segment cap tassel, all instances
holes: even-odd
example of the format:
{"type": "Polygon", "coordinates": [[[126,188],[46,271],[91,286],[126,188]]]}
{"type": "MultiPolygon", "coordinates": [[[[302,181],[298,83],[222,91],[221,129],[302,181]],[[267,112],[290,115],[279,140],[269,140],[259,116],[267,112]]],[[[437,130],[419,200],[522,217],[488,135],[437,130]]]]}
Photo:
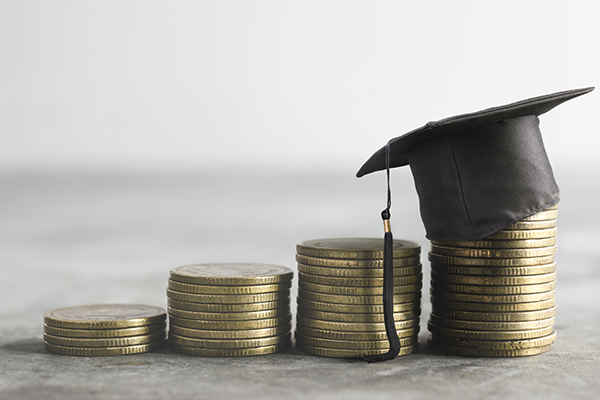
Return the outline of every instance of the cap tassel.
{"type": "Polygon", "coordinates": [[[387,178],[387,207],[381,214],[384,224],[384,228],[385,232],[384,237],[383,262],[383,301],[384,321],[389,344],[389,349],[388,353],[365,356],[364,360],[369,363],[394,359],[399,353],[401,347],[399,338],[396,330],[393,312],[393,291],[394,287],[393,274],[393,236],[391,230],[390,221],[391,195],[389,173],[389,141],[385,150],[385,155],[387,178]]]}

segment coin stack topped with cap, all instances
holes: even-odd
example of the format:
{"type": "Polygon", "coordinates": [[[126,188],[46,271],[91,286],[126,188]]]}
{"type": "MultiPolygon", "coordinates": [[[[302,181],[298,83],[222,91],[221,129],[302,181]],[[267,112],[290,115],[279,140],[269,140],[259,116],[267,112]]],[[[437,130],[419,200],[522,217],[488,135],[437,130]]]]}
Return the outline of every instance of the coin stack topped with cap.
{"type": "Polygon", "coordinates": [[[144,305],[128,304],[101,304],[62,308],[44,314],[44,340],[46,350],[59,354],[79,356],[110,356],[134,354],[153,351],[166,347],[166,311],[162,308],[144,305]]]}
{"type": "MultiPolygon", "coordinates": [[[[363,238],[341,238],[305,241],[297,245],[297,256],[299,275],[299,285],[297,305],[296,347],[303,352],[319,356],[343,358],[361,358],[368,355],[386,353],[389,348],[383,314],[383,239],[363,238]]],[[[422,267],[420,263],[420,247],[417,243],[395,239],[393,243],[394,289],[394,321],[402,347],[399,355],[409,354],[418,350],[418,341],[422,279],[422,267]]]]}
{"type": "Polygon", "coordinates": [[[556,313],[555,298],[556,276],[556,264],[553,259],[556,249],[556,227],[557,205],[522,220],[484,239],[476,241],[432,241],[430,256],[431,266],[431,293],[432,311],[428,326],[431,333],[429,343],[434,349],[458,355],[502,357],[510,357],[540,354],[549,350],[556,337],[553,327],[556,313]]]}
{"type": "Polygon", "coordinates": [[[270,354],[288,349],[291,345],[290,291],[293,275],[292,269],[278,266],[259,264],[230,264],[202,264],[178,267],[171,270],[167,289],[169,318],[170,322],[169,345],[172,350],[186,354],[204,356],[248,356],[270,354]]]}

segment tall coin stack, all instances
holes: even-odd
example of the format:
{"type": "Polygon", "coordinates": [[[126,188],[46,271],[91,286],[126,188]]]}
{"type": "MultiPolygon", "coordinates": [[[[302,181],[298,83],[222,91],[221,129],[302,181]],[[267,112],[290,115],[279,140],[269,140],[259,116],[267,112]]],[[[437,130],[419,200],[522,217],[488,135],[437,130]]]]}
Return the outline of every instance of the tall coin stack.
{"type": "Polygon", "coordinates": [[[61,308],[44,314],[44,338],[46,350],[59,354],[79,356],[110,356],[134,354],[153,351],[166,347],[166,314],[163,308],[143,305],[127,304],[100,304],[61,308]]]}
{"type": "Polygon", "coordinates": [[[476,241],[432,241],[430,256],[431,266],[431,295],[432,311],[428,326],[431,333],[429,343],[433,348],[453,354],[472,356],[509,357],[540,354],[549,350],[556,337],[553,327],[556,313],[555,298],[556,276],[556,264],[553,259],[556,249],[556,227],[557,205],[522,220],[484,239],[476,241]]]}
{"type": "MultiPolygon", "coordinates": [[[[297,245],[297,255],[299,278],[297,305],[296,347],[303,352],[319,356],[345,358],[361,358],[368,355],[384,353],[389,349],[383,314],[383,239],[361,238],[342,238],[305,241],[297,245]]],[[[420,263],[420,246],[414,242],[395,240],[393,244],[394,286],[394,321],[402,347],[399,355],[409,354],[418,350],[418,341],[422,279],[422,267],[420,263]]]]}
{"type": "Polygon", "coordinates": [[[291,345],[290,290],[294,273],[291,269],[279,266],[259,264],[233,264],[202,264],[178,267],[171,270],[167,289],[169,318],[170,322],[169,345],[172,350],[186,354],[204,356],[249,356],[270,354],[288,349],[291,345]]]}

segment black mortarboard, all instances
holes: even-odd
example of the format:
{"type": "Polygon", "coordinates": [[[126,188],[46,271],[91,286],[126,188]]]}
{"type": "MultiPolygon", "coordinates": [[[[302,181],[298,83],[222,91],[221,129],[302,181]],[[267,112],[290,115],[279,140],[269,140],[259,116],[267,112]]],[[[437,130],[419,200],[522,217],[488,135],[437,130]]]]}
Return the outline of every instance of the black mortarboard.
{"type": "Polygon", "coordinates": [[[389,189],[389,169],[410,164],[419,198],[421,215],[429,240],[479,240],[503,229],[515,222],[558,203],[559,191],[542,140],[537,117],[566,101],[592,91],[594,87],[561,92],[428,123],[422,127],[390,140],[385,146],[372,155],[356,174],[358,178],[375,171],[388,169],[388,206],[382,214],[386,227],[386,236],[391,237],[389,222],[390,194],[389,189]]]}

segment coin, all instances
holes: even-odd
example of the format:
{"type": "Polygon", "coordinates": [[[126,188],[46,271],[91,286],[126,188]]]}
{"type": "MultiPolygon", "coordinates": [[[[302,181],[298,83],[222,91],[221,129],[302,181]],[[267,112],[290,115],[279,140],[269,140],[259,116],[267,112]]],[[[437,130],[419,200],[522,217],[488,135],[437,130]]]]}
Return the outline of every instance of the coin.
{"type": "MultiPolygon", "coordinates": [[[[313,257],[348,259],[383,259],[383,247],[384,242],[382,238],[336,238],[334,239],[329,239],[311,240],[303,242],[297,245],[297,253],[303,255],[313,257]]],[[[413,257],[420,254],[420,246],[415,242],[400,240],[393,240],[393,258],[413,257]]]]}
{"type": "MultiPolygon", "coordinates": [[[[322,293],[318,293],[298,288],[298,297],[301,298],[314,301],[339,304],[360,305],[379,305],[383,304],[383,298],[381,295],[369,296],[339,295],[334,295],[322,293]]],[[[420,289],[418,292],[396,295],[393,296],[393,303],[398,304],[418,301],[421,297],[420,289]]]]}
{"type": "Polygon", "coordinates": [[[277,317],[289,314],[290,312],[290,306],[278,309],[252,312],[243,312],[235,313],[231,312],[227,313],[209,313],[181,310],[170,307],[168,309],[169,315],[182,318],[193,319],[219,321],[252,320],[257,320],[277,317]]]}
{"type": "Polygon", "coordinates": [[[183,327],[205,330],[250,330],[255,329],[268,328],[286,324],[291,321],[291,315],[285,315],[287,316],[273,318],[256,320],[226,321],[209,321],[189,319],[177,317],[170,315],[170,321],[174,324],[183,327]]]}
{"type": "Polygon", "coordinates": [[[166,330],[166,321],[160,323],[138,327],[117,329],[92,329],[86,330],[82,329],[60,328],[47,325],[44,325],[44,332],[51,335],[72,338],[121,338],[125,337],[146,335],[166,330]]]}
{"type": "MultiPolygon", "coordinates": [[[[384,322],[384,317],[383,313],[375,314],[377,313],[367,313],[361,314],[351,313],[347,313],[325,312],[316,310],[299,308],[299,312],[306,317],[316,319],[329,321],[365,323],[371,323],[384,322]]],[[[416,309],[416,310],[394,313],[394,321],[403,321],[418,318],[421,313],[421,309],[416,309]]]]}
{"type": "MultiPolygon", "coordinates": [[[[365,340],[357,341],[339,340],[319,338],[304,335],[296,331],[295,333],[296,343],[300,342],[308,346],[328,348],[352,350],[389,349],[389,340],[365,340]]],[[[407,337],[400,338],[400,346],[409,346],[418,343],[418,337],[415,335],[407,337]]]]}
{"type": "MultiPolygon", "coordinates": [[[[364,287],[379,287],[383,286],[383,278],[357,278],[335,277],[329,277],[317,275],[313,275],[301,272],[299,272],[299,280],[305,282],[333,286],[364,287]]],[[[414,284],[422,282],[422,274],[414,275],[393,278],[393,285],[397,286],[414,284]]]]}
{"type": "MultiPolygon", "coordinates": [[[[335,277],[362,278],[383,278],[383,267],[377,268],[348,268],[326,267],[320,267],[298,263],[298,271],[302,273],[324,276],[335,277]]],[[[394,267],[393,270],[394,277],[399,277],[403,276],[416,275],[422,273],[422,264],[416,264],[408,267],[394,267]]]]}
{"type": "Polygon", "coordinates": [[[235,304],[260,303],[285,300],[290,297],[290,289],[278,292],[255,294],[247,294],[215,295],[207,295],[192,293],[186,293],[167,289],[167,297],[170,299],[180,301],[196,303],[223,304],[235,304]]]}
{"type": "Polygon", "coordinates": [[[551,262],[553,263],[533,266],[511,267],[502,266],[498,267],[468,266],[441,264],[431,263],[431,271],[438,273],[462,275],[497,276],[517,276],[540,275],[555,272],[556,270],[556,262],[551,262]]]}
{"type": "Polygon", "coordinates": [[[549,220],[556,219],[558,215],[558,211],[556,210],[547,210],[545,211],[541,211],[528,217],[522,219],[521,221],[536,221],[549,220]]]}
{"type": "Polygon", "coordinates": [[[549,219],[551,220],[533,221],[522,221],[514,223],[510,225],[505,228],[507,230],[526,230],[545,229],[549,229],[554,228],[558,225],[556,219],[549,219]]]}
{"type": "Polygon", "coordinates": [[[454,301],[439,299],[431,295],[430,300],[432,305],[443,307],[450,309],[467,311],[482,312],[520,312],[542,310],[551,308],[555,306],[555,299],[553,298],[543,301],[524,303],[507,303],[503,304],[485,303],[463,302],[454,301]]]}
{"type": "MultiPolygon", "coordinates": [[[[388,351],[384,349],[358,350],[350,350],[326,348],[306,345],[301,342],[296,342],[296,346],[299,351],[309,354],[318,356],[338,358],[362,358],[369,355],[386,353],[388,351]]],[[[419,346],[418,343],[413,345],[401,347],[398,356],[401,356],[414,353],[414,352],[418,351],[419,346]]]]}
{"type": "Polygon", "coordinates": [[[509,229],[502,230],[483,239],[484,240],[494,240],[501,239],[499,240],[535,239],[548,238],[555,237],[557,233],[557,228],[550,229],[545,229],[523,230],[507,230],[509,229]]]}
{"type": "MultiPolygon", "coordinates": [[[[336,331],[348,331],[355,332],[360,331],[364,332],[371,331],[382,331],[386,329],[384,323],[351,323],[327,321],[309,318],[305,317],[299,313],[297,315],[297,324],[299,324],[318,329],[328,329],[336,331]]],[[[416,319],[395,322],[396,329],[405,329],[413,327],[419,324],[419,318],[414,318],[416,319]]]]}
{"type": "MultiPolygon", "coordinates": [[[[339,295],[364,296],[375,295],[383,295],[383,287],[355,287],[335,286],[323,285],[305,282],[299,279],[298,287],[301,289],[319,293],[339,295]]],[[[419,292],[422,287],[422,282],[408,285],[397,285],[393,287],[393,294],[403,294],[419,292]]]]}
{"type": "Polygon", "coordinates": [[[472,248],[464,248],[441,246],[431,244],[431,254],[461,257],[484,258],[502,259],[507,258],[521,258],[540,257],[552,255],[556,253],[556,245],[554,246],[538,248],[516,249],[494,249],[472,248]]]}
{"type": "Polygon", "coordinates": [[[429,259],[432,263],[456,265],[476,266],[495,267],[512,267],[519,266],[517,267],[549,264],[555,260],[553,256],[532,257],[524,258],[480,258],[462,257],[438,255],[437,254],[429,253],[429,259]]]}
{"type": "Polygon", "coordinates": [[[555,330],[550,335],[538,338],[517,340],[495,341],[475,340],[451,337],[434,334],[431,335],[431,341],[438,344],[460,347],[495,350],[516,350],[549,345],[555,342],[557,336],[555,330]]]}
{"type": "Polygon", "coordinates": [[[291,281],[293,277],[293,271],[288,268],[274,265],[262,264],[238,263],[214,263],[210,264],[202,264],[190,265],[173,268],[170,272],[170,278],[175,281],[192,284],[203,285],[223,285],[227,286],[260,285],[276,284],[291,281]]]}
{"type": "Polygon", "coordinates": [[[94,348],[120,347],[127,346],[131,346],[152,343],[160,341],[166,338],[166,331],[162,331],[153,334],[137,336],[132,336],[120,338],[72,338],[56,336],[50,334],[44,333],[44,341],[51,344],[69,347],[94,348]]]}
{"type": "MultiPolygon", "coordinates": [[[[381,331],[355,332],[331,331],[333,330],[313,328],[299,324],[296,327],[297,332],[310,336],[328,339],[358,341],[366,341],[389,340],[385,330],[381,331]]],[[[411,328],[396,330],[398,337],[401,338],[418,335],[420,328],[418,325],[411,328]]]]}
{"type": "Polygon", "coordinates": [[[169,343],[172,344],[189,347],[207,348],[216,349],[233,349],[252,348],[276,345],[283,345],[289,343],[291,339],[291,332],[283,334],[284,335],[250,339],[236,339],[216,340],[193,338],[177,335],[170,332],[169,339],[169,343]]]}
{"type": "Polygon", "coordinates": [[[479,330],[459,329],[443,327],[437,325],[430,322],[428,324],[428,329],[430,332],[445,336],[477,340],[503,341],[512,340],[521,340],[542,337],[552,334],[553,326],[543,327],[545,328],[523,330],[511,331],[487,331],[479,330]]]}
{"type": "Polygon", "coordinates": [[[174,281],[169,278],[168,285],[169,288],[176,291],[188,293],[194,293],[211,295],[220,295],[255,294],[270,293],[282,291],[289,289],[291,286],[291,281],[289,281],[277,284],[265,285],[239,286],[213,286],[189,284],[174,281]]]}
{"type": "Polygon", "coordinates": [[[178,345],[174,343],[169,344],[170,349],[176,352],[189,355],[223,357],[233,357],[250,356],[265,355],[280,352],[289,349],[292,343],[288,343],[277,345],[240,349],[217,349],[211,348],[191,347],[178,345]]]}
{"type": "Polygon", "coordinates": [[[233,313],[252,312],[272,310],[288,307],[290,303],[289,300],[279,301],[275,301],[260,303],[223,304],[212,304],[194,303],[169,299],[168,300],[168,306],[176,309],[190,311],[212,313],[233,313]]]}
{"type": "Polygon", "coordinates": [[[431,275],[432,281],[464,285],[480,285],[503,286],[532,285],[539,284],[543,284],[556,281],[556,272],[539,275],[500,277],[464,275],[459,275],[444,273],[439,273],[432,270],[431,275]]]}
{"type": "Polygon", "coordinates": [[[57,309],[47,313],[44,316],[44,324],[62,328],[87,329],[106,329],[135,327],[155,324],[166,320],[166,313],[163,308],[145,305],[129,304],[98,304],[72,307],[57,309]]]}
{"type": "Polygon", "coordinates": [[[476,330],[495,331],[500,330],[504,331],[529,330],[538,329],[548,327],[553,325],[555,321],[554,317],[541,320],[517,322],[503,322],[471,321],[446,318],[431,314],[429,322],[438,326],[468,330],[476,330]]]}
{"type": "Polygon", "coordinates": [[[213,339],[247,339],[258,338],[281,335],[291,331],[291,322],[287,322],[289,323],[278,326],[267,328],[244,330],[205,330],[181,327],[171,323],[169,334],[173,333],[177,335],[196,338],[213,339]]]}
{"type": "MultiPolygon", "coordinates": [[[[306,265],[332,268],[357,269],[383,269],[383,259],[347,259],[326,258],[305,256],[301,254],[297,254],[296,257],[297,262],[301,264],[306,265]]],[[[395,258],[392,260],[394,268],[399,268],[412,266],[420,264],[420,256],[411,256],[413,257],[395,258]]]]}
{"type": "Polygon", "coordinates": [[[492,240],[484,241],[486,240],[468,241],[444,241],[432,240],[431,244],[438,246],[445,246],[457,248],[472,248],[495,249],[514,249],[537,248],[543,248],[556,245],[556,237],[551,237],[553,238],[521,240],[492,240]]]}
{"type": "Polygon", "coordinates": [[[551,291],[556,288],[556,281],[542,284],[528,285],[504,286],[462,285],[450,284],[431,280],[431,288],[441,291],[457,293],[478,294],[503,295],[509,295],[530,294],[541,293],[551,291]]]}
{"type": "Polygon", "coordinates": [[[536,302],[554,299],[555,295],[555,291],[554,290],[542,293],[513,295],[484,295],[470,294],[446,292],[442,291],[437,291],[434,289],[430,289],[430,294],[435,297],[445,300],[464,302],[489,303],[525,303],[536,302]]]}
{"type": "MultiPolygon", "coordinates": [[[[316,310],[320,311],[338,313],[355,313],[359,314],[366,313],[383,313],[383,305],[361,305],[339,304],[307,300],[302,298],[298,298],[297,301],[298,308],[316,310]]],[[[414,302],[395,304],[393,306],[394,313],[406,311],[410,311],[421,308],[419,300],[414,302]]]]}
{"type": "Polygon", "coordinates": [[[529,321],[541,320],[556,316],[556,307],[545,310],[521,312],[476,312],[453,310],[432,305],[432,313],[441,317],[461,320],[476,321],[489,321],[506,322],[529,321]]]}
{"type": "Polygon", "coordinates": [[[136,354],[141,353],[159,350],[167,346],[167,340],[163,340],[158,342],[131,346],[116,347],[96,348],[69,347],[52,344],[45,342],[45,347],[47,351],[64,355],[81,356],[112,356],[136,354]]]}
{"type": "Polygon", "coordinates": [[[532,347],[523,349],[507,350],[474,349],[474,348],[459,347],[444,345],[428,341],[428,346],[436,350],[453,354],[466,356],[487,357],[514,357],[535,355],[544,353],[550,350],[551,345],[536,347],[532,347]]]}

